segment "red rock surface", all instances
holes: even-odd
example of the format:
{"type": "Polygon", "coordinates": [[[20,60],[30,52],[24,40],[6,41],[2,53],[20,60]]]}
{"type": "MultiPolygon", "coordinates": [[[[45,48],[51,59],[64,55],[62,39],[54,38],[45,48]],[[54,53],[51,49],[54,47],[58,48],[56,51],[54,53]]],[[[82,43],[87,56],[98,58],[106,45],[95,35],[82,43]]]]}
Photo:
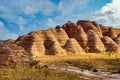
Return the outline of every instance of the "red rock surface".
{"type": "Polygon", "coordinates": [[[17,45],[12,41],[10,40],[6,40],[8,41],[0,41],[1,45],[0,43],[0,65],[4,65],[13,67],[14,66],[18,63],[23,62],[28,62],[32,60],[32,57],[24,50],[25,49],[17,45]]]}
{"type": "Polygon", "coordinates": [[[65,24],[64,24],[62,28],[64,29],[69,37],[70,38],[75,38],[81,46],[84,50],[87,46],[87,44],[88,38],[87,40],[87,35],[84,31],[80,25],[77,25],[69,21],[65,24]]]}
{"type": "Polygon", "coordinates": [[[80,25],[81,25],[81,26],[87,34],[88,29],[89,30],[92,30],[97,33],[99,37],[102,37],[103,36],[102,33],[100,26],[94,21],[82,20],[78,20],[77,24],[80,25]]]}
{"type": "Polygon", "coordinates": [[[111,52],[115,52],[119,53],[120,51],[120,47],[112,40],[113,39],[107,36],[103,36],[105,37],[102,37],[102,42],[104,43],[106,50],[107,51],[111,52]]]}
{"type": "Polygon", "coordinates": [[[84,51],[77,41],[75,40],[77,39],[71,38],[69,39],[68,39],[64,47],[68,53],[79,54],[80,53],[84,53],[84,51]]]}
{"type": "Polygon", "coordinates": [[[97,34],[97,32],[96,34],[93,30],[89,30],[87,33],[88,37],[88,44],[87,44],[89,48],[89,52],[95,52],[100,53],[105,52],[105,48],[104,45],[101,40],[97,34]]]}
{"type": "Polygon", "coordinates": [[[120,48],[120,34],[118,34],[118,35],[114,40],[118,45],[120,48]]]}

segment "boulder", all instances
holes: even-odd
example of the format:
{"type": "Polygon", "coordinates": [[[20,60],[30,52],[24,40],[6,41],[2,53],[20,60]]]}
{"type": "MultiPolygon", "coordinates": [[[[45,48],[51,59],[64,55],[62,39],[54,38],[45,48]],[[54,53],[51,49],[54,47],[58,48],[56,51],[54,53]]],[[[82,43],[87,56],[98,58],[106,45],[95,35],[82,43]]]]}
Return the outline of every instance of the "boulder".
{"type": "Polygon", "coordinates": [[[79,54],[80,53],[84,53],[84,51],[77,41],[75,40],[77,39],[71,38],[69,39],[68,39],[64,47],[68,53],[74,53],[75,55],[75,53],[79,54]]]}
{"type": "Polygon", "coordinates": [[[119,47],[110,37],[106,36],[102,37],[101,39],[105,46],[106,50],[106,51],[111,52],[120,52],[120,48],[119,47]]]}
{"type": "Polygon", "coordinates": [[[104,45],[101,40],[97,34],[97,32],[96,34],[93,30],[89,30],[87,33],[88,37],[88,44],[87,44],[89,48],[89,52],[95,52],[100,53],[105,51],[105,49],[104,45]]]}

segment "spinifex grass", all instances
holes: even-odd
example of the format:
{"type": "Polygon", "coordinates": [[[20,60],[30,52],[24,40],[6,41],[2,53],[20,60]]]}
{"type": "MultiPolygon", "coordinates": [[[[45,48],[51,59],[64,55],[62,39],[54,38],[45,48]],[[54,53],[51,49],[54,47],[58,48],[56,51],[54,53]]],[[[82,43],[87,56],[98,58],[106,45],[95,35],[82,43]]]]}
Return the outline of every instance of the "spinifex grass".
{"type": "Polygon", "coordinates": [[[32,64],[32,66],[28,64],[19,64],[21,65],[17,65],[19,66],[15,68],[1,67],[0,70],[0,80],[86,80],[80,77],[81,75],[79,74],[71,73],[64,71],[57,70],[46,68],[48,67],[36,67],[36,65],[33,66],[32,64]]]}
{"type": "Polygon", "coordinates": [[[113,73],[120,73],[120,55],[119,53],[107,52],[105,53],[98,53],[100,54],[94,53],[90,53],[76,54],[72,54],[61,56],[63,55],[51,56],[43,56],[35,58],[35,60],[42,61],[40,62],[45,62],[58,65],[62,65],[66,66],[69,65],[74,66],[85,69],[90,69],[88,70],[93,69],[98,69],[104,71],[109,71],[113,73]]]}

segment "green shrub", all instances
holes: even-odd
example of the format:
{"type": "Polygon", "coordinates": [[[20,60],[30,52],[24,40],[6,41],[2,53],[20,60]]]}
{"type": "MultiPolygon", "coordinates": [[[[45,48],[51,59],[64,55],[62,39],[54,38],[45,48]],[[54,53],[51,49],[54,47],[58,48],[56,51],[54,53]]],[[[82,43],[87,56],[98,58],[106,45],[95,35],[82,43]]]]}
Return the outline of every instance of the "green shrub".
{"type": "Polygon", "coordinates": [[[28,64],[32,67],[35,66],[40,62],[35,60],[31,62],[28,64]]]}
{"type": "Polygon", "coordinates": [[[93,72],[97,72],[99,71],[95,68],[93,68],[93,72]]]}

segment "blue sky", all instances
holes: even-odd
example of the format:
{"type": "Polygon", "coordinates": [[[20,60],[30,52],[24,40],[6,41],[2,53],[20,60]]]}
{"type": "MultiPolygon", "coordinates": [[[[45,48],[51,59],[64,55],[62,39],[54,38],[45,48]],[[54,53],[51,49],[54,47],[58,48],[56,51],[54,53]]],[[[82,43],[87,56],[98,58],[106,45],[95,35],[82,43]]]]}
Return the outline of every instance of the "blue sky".
{"type": "Polygon", "coordinates": [[[62,25],[68,21],[69,20],[75,22],[78,20],[84,19],[89,20],[94,20],[101,24],[118,27],[120,27],[120,10],[119,4],[120,6],[120,0],[0,0],[0,39],[4,39],[2,40],[9,39],[15,39],[19,36],[25,34],[26,34],[34,30],[45,29],[47,29],[53,27],[53,28],[57,25],[62,25]]]}

